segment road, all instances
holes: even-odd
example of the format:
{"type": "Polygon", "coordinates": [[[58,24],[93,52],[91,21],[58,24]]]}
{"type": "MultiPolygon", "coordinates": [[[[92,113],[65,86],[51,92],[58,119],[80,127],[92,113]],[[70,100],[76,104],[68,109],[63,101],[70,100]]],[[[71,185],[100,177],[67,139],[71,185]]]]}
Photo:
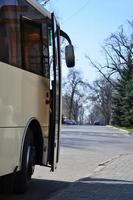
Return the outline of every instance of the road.
{"type": "Polygon", "coordinates": [[[62,131],[61,138],[60,161],[58,168],[55,173],[50,172],[48,168],[37,166],[31,182],[29,186],[28,190],[26,194],[17,196],[13,195],[12,196],[0,195],[0,200],[8,200],[6,199],[15,200],[47,200],[48,198],[53,196],[59,192],[63,190],[75,181],[82,178],[87,177],[95,171],[103,163],[108,161],[117,156],[122,155],[133,152],[133,136],[127,134],[116,129],[111,128],[102,126],[63,126],[62,131]]]}

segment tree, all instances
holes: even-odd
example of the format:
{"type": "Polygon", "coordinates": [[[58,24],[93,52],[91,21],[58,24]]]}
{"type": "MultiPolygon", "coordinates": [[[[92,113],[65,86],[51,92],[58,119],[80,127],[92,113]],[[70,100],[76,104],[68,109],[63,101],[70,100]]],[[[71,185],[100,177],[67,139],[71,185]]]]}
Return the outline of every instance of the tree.
{"type": "Polygon", "coordinates": [[[123,69],[122,73],[122,77],[117,81],[116,88],[113,97],[113,107],[112,122],[113,124],[123,126],[131,127],[133,124],[133,100],[132,102],[133,96],[133,63],[131,63],[127,65],[126,69],[123,69]]]}
{"type": "Polygon", "coordinates": [[[114,124],[122,126],[128,126],[126,127],[132,126],[133,122],[133,103],[132,105],[133,93],[132,91],[133,87],[133,39],[132,35],[127,36],[124,32],[124,30],[122,26],[120,32],[116,34],[112,34],[107,43],[107,47],[108,49],[109,50],[105,49],[112,63],[111,64],[108,68],[112,74],[114,74],[112,73],[118,74],[116,82],[115,87],[113,98],[113,104],[112,123],[114,124]]]}
{"type": "Polygon", "coordinates": [[[84,109],[84,104],[87,100],[86,94],[85,94],[87,83],[86,84],[83,80],[80,72],[74,69],[71,69],[68,74],[66,79],[63,85],[65,86],[63,88],[64,92],[63,99],[65,103],[64,107],[66,108],[68,117],[69,119],[73,119],[77,122],[80,117],[80,121],[83,121],[84,109]]]}
{"type": "MultiPolygon", "coordinates": [[[[115,33],[113,33],[106,39],[103,48],[102,46],[104,57],[105,55],[105,64],[103,65],[100,64],[92,61],[90,57],[87,55],[86,57],[89,61],[92,66],[97,69],[100,74],[102,74],[102,76],[110,82],[110,76],[111,78],[114,74],[115,76],[115,78],[122,77],[123,75],[123,69],[127,69],[126,68],[130,61],[131,63],[131,59],[133,55],[133,36],[132,34],[128,36],[125,34],[123,26],[122,25],[119,29],[119,31],[115,33]]],[[[130,23],[130,27],[133,28],[133,23],[129,22],[130,23]]],[[[115,88],[115,85],[114,86],[115,88]]]]}
{"type": "MultiPolygon", "coordinates": [[[[95,67],[103,76],[108,82],[112,84],[113,88],[113,99],[112,103],[113,107],[112,118],[112,123],[116,125],[125,126],[132,126],[133,122],[133,105],[132,101],[133,97],[133,48],[133,34],[127,35],[125,34],[124,30],[125,29],[121,26],[118,32],[116,33],[111,34],[109,38],[107,39],[103,48],[104,51],[106,64],[104,66],[99,64],[94,63],[88,56],[88,58],[93,67],[95,67]],[[114,78],[116,80],[112,82],[111,79],[112,75],[114,78]]],[[[131,32],[133,27],[133,23],[130,22],[129,24],[131,28],[131,32]]]]}
{"type": "Polygon", "coordinates": [[[90,90],[89,99],[91,101],[92,105],[92,107],[90,115],[91,121],[95,122],[94,121],[98,118],[102,120],[103,122],[103,119],[105,124],[109,124],[110,123],[111,115],[111,104],[112,90],[112,86],[105,78],[101,77],[93,82],[93,85],[90,86],[90,90]]]}

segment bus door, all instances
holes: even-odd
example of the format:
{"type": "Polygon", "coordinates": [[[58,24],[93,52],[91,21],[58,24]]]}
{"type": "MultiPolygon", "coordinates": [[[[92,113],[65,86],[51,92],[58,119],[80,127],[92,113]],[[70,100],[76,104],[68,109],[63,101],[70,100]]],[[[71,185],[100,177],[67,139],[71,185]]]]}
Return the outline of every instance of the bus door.
{"type": "Polygon", "coordinates": [[[51,169],[53,172],[57,165],[59,157],[59,149],[60,131],[61,113],[61,75],[60,56],[60,38],[59,40],[60,34],[60,30],[56,20],[53,13],[52,14],[52,35],[53,53],[53,70],[54,76],[53,74],[54,79],[52,82],[51,99],[52,99],[51,103],[51,107],[50,126],[50,139],[49,137],[50,143],[49,141],[50,147],[49,145],[50,153],[50,159],[51,169]]]}

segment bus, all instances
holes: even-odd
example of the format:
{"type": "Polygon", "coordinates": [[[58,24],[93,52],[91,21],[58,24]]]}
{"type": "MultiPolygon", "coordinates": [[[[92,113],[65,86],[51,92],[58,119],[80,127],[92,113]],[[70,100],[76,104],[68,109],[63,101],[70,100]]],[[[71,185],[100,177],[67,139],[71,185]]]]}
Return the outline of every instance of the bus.
{"type": "Polygon", "coordinates": [[[0,189],[21,193],[25,191],[34,171],[35,165],[50,167],[53,172],[56,167],[59,160],[60,129],[61,127],[61,81],[62,77],[61,62],[61,53],[60,37],[63,37],[67,40],[68,44],[65,48],[65,58],[67,67],[73,67],[75,62],[74,49],[70,38],[60,27],[53,13],[49,12],[34,0],[0,0],[0,189]]]}

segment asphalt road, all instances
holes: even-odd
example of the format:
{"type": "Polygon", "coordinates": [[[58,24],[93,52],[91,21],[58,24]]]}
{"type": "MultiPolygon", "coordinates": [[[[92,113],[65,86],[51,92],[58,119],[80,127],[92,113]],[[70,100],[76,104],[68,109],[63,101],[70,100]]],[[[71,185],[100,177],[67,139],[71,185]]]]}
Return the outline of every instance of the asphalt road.
{"type": "Polygon", "coordinates": [[[133,151],[133,136],[127,134],[118,130],[107,127],[101,126],[64,126],[62,129],[61,139],[60,162],[58,168],[55,173],[51,173],[48,168],[42,167],[37,166],[32,180],[26,193],[27,194],[17,196],[13,195],[8,196],[6,195],[0,195],[0,200],[46,200],[50,197],[53,196],[67,187],[74,181],[88,176],[94,172],[101,164],[113,158],[113,157],[128,153],[133,151]]]}
{"type": "Polygon", "coordinates": [[[74,127],[68,126],[70,127],[64,127],[62,133],[62,139],[61,143],[63,147],[79,149],[83,150],[96,151],[105,151],[105,147],[107,151],[108,150],[111,150],[112,152],[112,148],[124,150],[130,150],[130,147],[133,151],[132,145],[133,143],[131,139],[132,137],[131,135],[127,134],[124,132],[110,127],[102,126],[72,126],[74,127]]]}

